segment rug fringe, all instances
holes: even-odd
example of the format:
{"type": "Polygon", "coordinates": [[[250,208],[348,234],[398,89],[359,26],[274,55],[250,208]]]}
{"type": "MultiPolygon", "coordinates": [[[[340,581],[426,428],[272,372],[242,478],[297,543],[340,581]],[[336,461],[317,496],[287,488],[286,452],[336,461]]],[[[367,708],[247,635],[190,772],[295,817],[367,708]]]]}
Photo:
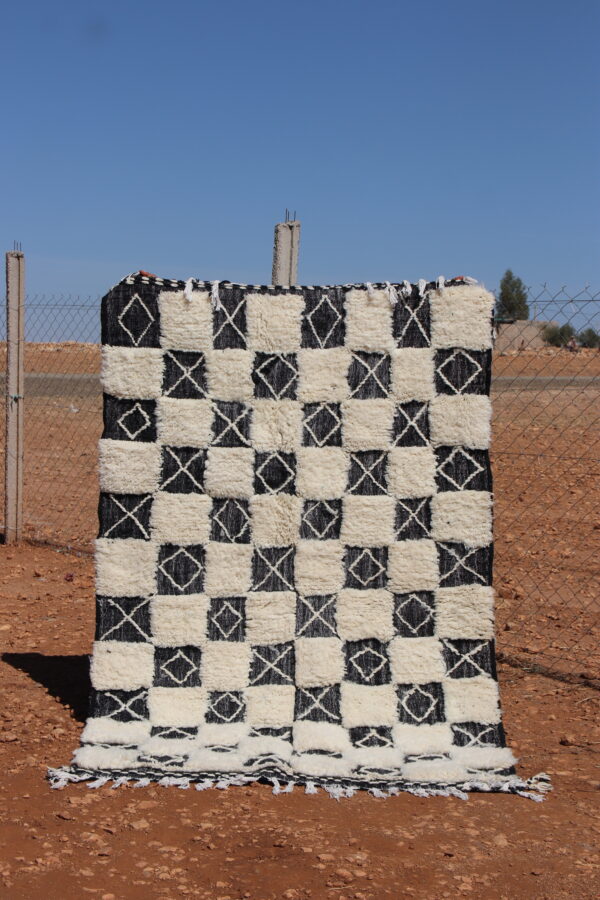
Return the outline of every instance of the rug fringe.
{"type": "MultiPolygon", "coordinates": [[[[323,790],[333,799],[351,798],[358,790],[365,790],[378,799],[384,799],[404,792],[423,798],[438,796],[453,797],[463,800],[469,800],[469,794],[474,792],[497,793],[511,793],[541,803],[552,788],[549,774],[540,773],[528,779],[522,779],[517,776],[493,783],[476,780],[446,785],[399,783],[386,786],[351,785],[310,780],[289,780],[283,785],[278,777],[265,776],[261,779],[272,785],[273,795],[290,793],[297,787],[304,787],[305,794],[316,794],[323,790]]],[[[147,776],[98,774],[68,767],[48,769],[48,778],[53,789],[61,789],[72,783],[86,782],[88,788],[97,789],[111,782],[111,790],[131,783],[134,788],[146,787],[154,783],[166,787],[175,787],[186,790],[192,787],[199,791],[210,789],[226,790],[230,787],[247,785],[260,780],[256,777],[242,774],[219,775],[212,778],[205,776],[164,776],[153,778],[147,776]]]]}

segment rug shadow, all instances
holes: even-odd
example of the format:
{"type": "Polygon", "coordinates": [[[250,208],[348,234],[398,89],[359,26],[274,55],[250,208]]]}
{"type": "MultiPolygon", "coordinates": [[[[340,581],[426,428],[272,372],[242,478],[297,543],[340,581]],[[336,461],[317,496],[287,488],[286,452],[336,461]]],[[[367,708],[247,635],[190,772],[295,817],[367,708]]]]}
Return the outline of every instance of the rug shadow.
{"type": "Polygon", "coordinates": [[[2,654],[2,660],[16,669],[26,673],[35,681],[44,686],[51,695],[55,697],[64,705],[69,707],[78,721],[84,722],[87,718],[90,689],[89,666],[89,658],[85,655],[46,655],[34,652],[18,653],[6,652],[2,654]]]}

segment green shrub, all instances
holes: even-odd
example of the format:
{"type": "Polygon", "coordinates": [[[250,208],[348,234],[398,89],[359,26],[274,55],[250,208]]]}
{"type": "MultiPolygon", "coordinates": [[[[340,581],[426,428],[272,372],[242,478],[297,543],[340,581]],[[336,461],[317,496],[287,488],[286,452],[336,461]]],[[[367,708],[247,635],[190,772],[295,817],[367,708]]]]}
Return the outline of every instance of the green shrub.
{"type": "Polygon", "coordinates": [[[577,339],[581,347],[590,348],[594,349],[600,347],[600,335],[593,328],[589,327],[578,334],[577,339]]]}
{"type": "Polygon", "coordinates": [[[543,328],[542,337],[545,342],[551,346],[560,347],[566,346],[570,339],[575,336],[575,329],[568,323],[561,325],[554,323],[550,323],[543,328]]]}

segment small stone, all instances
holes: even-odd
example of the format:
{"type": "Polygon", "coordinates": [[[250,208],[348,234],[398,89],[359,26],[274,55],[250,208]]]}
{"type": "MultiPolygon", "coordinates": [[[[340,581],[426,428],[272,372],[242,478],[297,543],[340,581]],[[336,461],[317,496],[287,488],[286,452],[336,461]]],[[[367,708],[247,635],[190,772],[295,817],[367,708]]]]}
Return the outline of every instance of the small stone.
{"type": "Polygon", "coordinates": [[[342,879],[342,880],[346,882],[350,882],[354,880],[354,876],[352,872],[347,869],[341,868],[335,870],[335,875],[342,879]]]}

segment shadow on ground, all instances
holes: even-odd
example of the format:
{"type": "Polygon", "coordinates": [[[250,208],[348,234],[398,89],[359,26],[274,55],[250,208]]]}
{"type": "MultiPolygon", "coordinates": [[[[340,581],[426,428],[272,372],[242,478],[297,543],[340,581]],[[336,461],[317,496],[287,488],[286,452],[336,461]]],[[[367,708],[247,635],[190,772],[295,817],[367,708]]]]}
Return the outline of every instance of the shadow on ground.
{"type": "Polygon", "coordinates": [[[46,688],[48,692],[63,704],[71,708],[76,719],[83,722],[87,717],[90,688],[89,669],[89,658],[85,655],[60,655],[52,656],[34,652],[20,653],[2,653],[2,660],[14,668],[21,671],[46,688]]]}

